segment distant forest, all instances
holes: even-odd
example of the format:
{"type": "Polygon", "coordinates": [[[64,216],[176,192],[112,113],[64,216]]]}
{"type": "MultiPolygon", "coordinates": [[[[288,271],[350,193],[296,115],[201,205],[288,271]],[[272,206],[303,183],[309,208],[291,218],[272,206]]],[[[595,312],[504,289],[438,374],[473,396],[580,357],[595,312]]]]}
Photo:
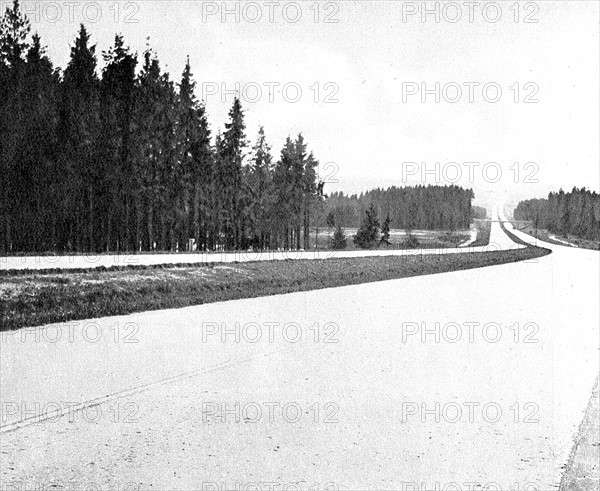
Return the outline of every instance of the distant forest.
{"type": "Polygon", "coordinates": [[[308,249],[311,230],[318,226],[324,227],[327,214],[331,210],[345,226],[357,226],[371,201],[383,216],[389,213],[394,228],[452,229],[467,228],[472,218],[472,192],[455,186],[378,189],[357,197],[347,197],[339,193],[327,197],[317,172],[318,162],[301,135],[286,140],[277,158],[273,156],[262,127],[252,145],[247,141],[242,103],[235,99],[223,130],[212,135],[204,105],[194,94],[195,84],[189,59],[177,83],[162,69],[156,54],[149,46],[139,60],[118,34],[111,49],[100,54],[103,64],[99,67],[97,50],[83,24],[74,42],[66,69],[55,68],[37,35],[32,36],[29,22],[16,1],[0,17],[0,171],[1,179],[0,252],[76,252],[186,250],[192,237],[198,250],[273,249],[308,249]]]}
{"type": "Polygon", "coordinates": [[[336,224],[340,224],[345,227],[358,227],[371,203],[378,213],[379,217],[390,217],[392,227],[397,229],[446,230],[451,231],[463,229],[468,229],[473,217],[485,218],[485,210],[472,207],[472,202],[474,195],[472,190],[454,186],[429,186],[405,187],[401,188],[393,186],[387,189],[377,189],[356,195],[348,196],[341,192],[332,193],[328,198],[325,205],[328,214],[332,213],[336,224]]]}
{"type": "Polygon", "coordinates": [[[565,193],[562,189],[557,193],[550,193],[547,199],[533,199],[520,202],[514,212],[514,218],[518,220],[530,220],[536,228],[545,229],[553,233],[565,236],[571,234],[584,239],[600,240],[600,194],[584,189],[573,188],[571,192],[565,193]]]}

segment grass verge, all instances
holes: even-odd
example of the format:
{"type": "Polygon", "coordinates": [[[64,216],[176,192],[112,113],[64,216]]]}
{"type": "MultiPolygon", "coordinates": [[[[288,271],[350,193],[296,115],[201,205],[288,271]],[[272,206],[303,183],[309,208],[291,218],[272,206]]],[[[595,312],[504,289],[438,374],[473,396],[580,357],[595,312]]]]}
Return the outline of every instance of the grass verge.
{"type": "Polygon", "coordinates": [[[485,246],[489,245],[490,238],[491,232],[491,221],[477,221],[477,219],[474,223],[477,228],[477,237],[476,241],[471,244],[470,247],[474,247],[485,246]]]}
{"type": "MultiPolygon", "coordinates": [[[[600,250],[600,241],[584,239],[571,235],[567,237],[556,237],[563,241],[569,243],[575,247],[593,250],[600,250]]],[[[536,229],[530,225],[519,229],[520,231],[538,239],[556,245],[565,246],[565,244],[550,237],[550,233],[546,230],[542,229],[536,229]]]]}
{"type": "Polygon", "coordinates": [[[0,278],[0,331],[13,330],[52,323],[128,314],[137,312],[189,306],[221,301],[289,293],[469,269],[533,259],[551,253],[546,249],[530,247],[518,250],[440,255],[370,257],[362,258],[335,258],[320,260],[292,260],[162,267],[129,268],[114,270],[73,272],[69,271],[5,275],[0,278]]]}

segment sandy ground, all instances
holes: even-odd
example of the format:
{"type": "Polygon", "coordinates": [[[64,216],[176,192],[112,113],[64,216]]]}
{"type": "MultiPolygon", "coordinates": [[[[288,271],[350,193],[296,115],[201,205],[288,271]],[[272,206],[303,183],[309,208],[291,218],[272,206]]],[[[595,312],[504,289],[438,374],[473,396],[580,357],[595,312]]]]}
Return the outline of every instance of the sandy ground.
{"type": "MultiPolygon", "coordinates": [[[[599,369],[598,252],[551,245],[554,254],[531,261],[457,272],[323,290],[63,324],[5,334],[0,345],[0,398],[2,402],[0,477],[3,486],[20,483],[63,489],[134,489],[287,489],[433,489],[459,483],[459,489],[548,490],[557,488],[599,369]]],[[[510,240],[493,225],[491,238],[508,247],[510,240]]]]}
{"type": "MultiPolygon", "coordinates": [[[[68,269],[85,269],[89,268],[138,265],[179,264],[214,263],[221,262],[225,263],[270,260],[303,259],[322,259],[330,257],[360,257],[398,255],[419,255],[465,253],[466,246],[456,248],[404,250],[327,251],[249,252],[223,253],[158,254],[116,255],[39,256],[5,257],[0,257],[0,270],[19,270],[68,269]]],[[[501,230],[499,224],[493,223],[489,246],[468,247],[468,251],[477,252],[506,249],[520,247],[509,240],[501,230]]]]}

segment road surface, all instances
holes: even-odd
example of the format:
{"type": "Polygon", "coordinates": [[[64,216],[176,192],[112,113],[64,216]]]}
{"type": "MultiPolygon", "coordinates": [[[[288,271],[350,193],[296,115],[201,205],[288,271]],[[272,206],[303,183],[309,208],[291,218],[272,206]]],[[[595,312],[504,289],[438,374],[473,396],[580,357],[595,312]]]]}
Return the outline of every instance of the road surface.
{"type": "MultiPolygon", "coordinates": [[[[557,486],[599,370],[599,256],[596,252],[546,244],[554,254],[531,261],[463,271],[322,290],[49,326],[5,334],[0,345],[0,396],[2,404],[0,475],[3,489],[117,489],[121,490],[330,489],[488,489],[551,490],[557,486]]],[[[493,225],[493,240],[507,247],[512,242],[493,225]]]]}

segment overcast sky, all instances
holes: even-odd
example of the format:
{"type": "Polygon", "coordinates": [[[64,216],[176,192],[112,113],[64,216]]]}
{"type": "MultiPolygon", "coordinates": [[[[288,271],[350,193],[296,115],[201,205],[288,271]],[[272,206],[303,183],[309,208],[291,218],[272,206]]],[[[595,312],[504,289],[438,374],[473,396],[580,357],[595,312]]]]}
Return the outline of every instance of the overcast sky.
{"type": "Polygon", "coordinates": [[[100,52],[109,47],[118,31],[135,52],[143,53],[148,36],[164,67],[178,81],[188,54],[198,86],[197,97],[205,99],[213,132],[223,126],[234,95],[222,93],[222,84],[231,91],[239,82],[246,111],[249,140],[254,140],[262,124],[277,156],[286,136],[302,132],[321,164],[328,190],[355,192],[378,186],[429,183],[449,184],[462,174],[457,184],[473,187],[479,200],[509,192],[517,197],[542,196],[552,189],[584,186],[599,190],[599,2],[520,2],[478,3],[426,2],[432,13],[422,17],[422,2],[381,1],[367,2],[227,2],[226,7],[232,11],[223,18],[223,2],[163,1],[109,2],[23,2],[54,63],[64,68],[80,21],[86,24],[100,52]],[[440,102],[432,92],[422,102],[422,83],[430,90],[440,83],[440,102]],[[496,183],[497,165],[486,163],[495,161],[503,172],[496,183]],[[423,176],[423,162],[432,173],[423,176]],[[435,162],[441,163],[436,176],[435,162]]]}

